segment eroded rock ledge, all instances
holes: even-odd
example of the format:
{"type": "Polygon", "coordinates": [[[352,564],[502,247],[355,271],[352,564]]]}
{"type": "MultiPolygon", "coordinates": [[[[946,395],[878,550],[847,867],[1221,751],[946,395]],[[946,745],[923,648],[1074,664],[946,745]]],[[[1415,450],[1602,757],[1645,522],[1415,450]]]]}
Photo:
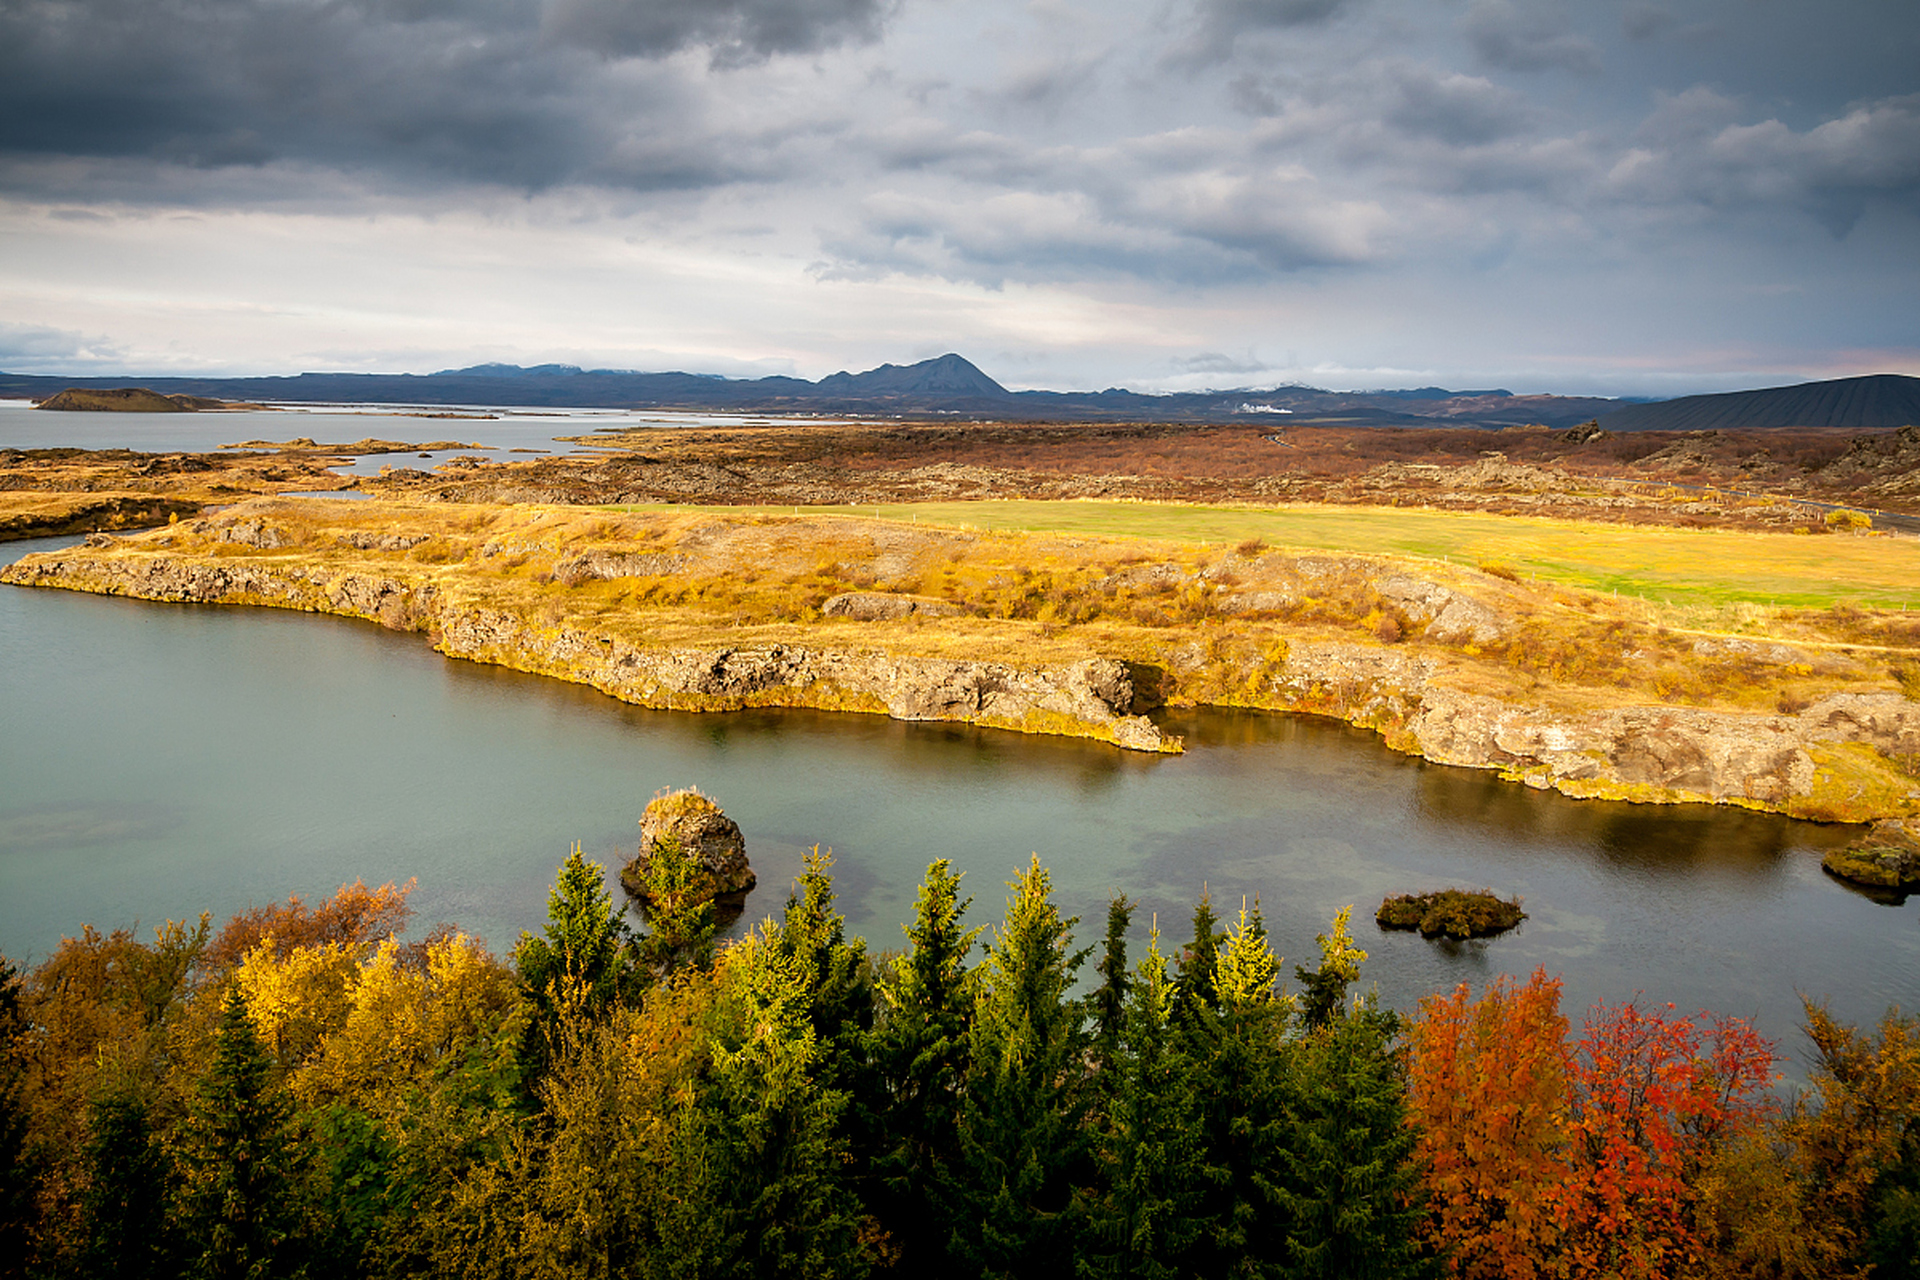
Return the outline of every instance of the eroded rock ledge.
{"type": "Polygon", "coordinates": [[[0,572],[0,581],[162,601],[260,605],[367,618],[395,630],[426,630],[443,654],[582,683],[632,704],[678,710],[715,711],[774,706],[883,713],[899,720],[964,722],[1013,730],[1089,737],[1141,752],[1179,752],[1182,744],[1143,715],[1131,714],[1136,692],[1126,663],[1094,656],[1069,664],[1027,666],[789,645],[644,648],[615,637],[566,626],[547,626],[508,610],[455,602],[429,584],[411,585],[393,577],[169,556],[122,557],[94,544],[19,561],[0,572]]]}

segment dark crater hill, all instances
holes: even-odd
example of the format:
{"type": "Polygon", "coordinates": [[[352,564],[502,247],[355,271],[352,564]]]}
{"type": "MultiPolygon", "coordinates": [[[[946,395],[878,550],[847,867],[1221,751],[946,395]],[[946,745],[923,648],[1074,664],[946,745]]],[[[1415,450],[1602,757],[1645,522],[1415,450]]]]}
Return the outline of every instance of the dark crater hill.
{"type": "Polygon", "coordinates": [[[1599,416],[1599,426],[1610,431],[1689,431],[1816,427],[1867,431],[1892,429],[1920,422],[1920,378],[1894,374],[1880,374],[1748,391],[1686,397],[1668,401],[1624,406],[1599,416]]]}

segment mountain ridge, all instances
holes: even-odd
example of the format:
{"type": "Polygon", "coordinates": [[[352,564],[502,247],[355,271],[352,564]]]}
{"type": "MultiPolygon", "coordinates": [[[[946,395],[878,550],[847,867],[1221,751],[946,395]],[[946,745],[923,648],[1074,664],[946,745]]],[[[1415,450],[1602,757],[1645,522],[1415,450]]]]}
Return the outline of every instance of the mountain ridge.
{"type": "Polygon", "coordinates": [[[1829,427],[1859,430],[1885,430],[1920,423],[1920,378],[1896,374],[1875,374],[1742,391],[1683,397],[1656,403],[1624,406],[1597,418],[1600,426],[1609,431],[1690,431],[1800,427],[1829,427]]]}
{"type": "Polygon", "coordinates": [[[551,363],[528,367],[492,362],[427,374],[310,373],[259,377],[66,378],[0,373],[0,394],[44,399],[68,388],[108,389],[136,382],[159,393],[287,403],[612,408],[1019,421],[1246,422],[1393,427],[1471,426],[1568,428],[1596,418],[1606,431],[1691,430],[1780,425],[1889,428],[1920,420],[1920,378],[1887,374],[1644,404],[1597,397],[1512,394],[1504,388],[1455,392],[1441,387],[1339,392],[1299,385],[1151,394],[1112,388],[1097,392],[1009,390],[962,356],[948,353],[910,365],[884,364],[858,373],[841,371],[815,381],[789,376],[738,379],[676,371],[649,373],[551,363]]]}

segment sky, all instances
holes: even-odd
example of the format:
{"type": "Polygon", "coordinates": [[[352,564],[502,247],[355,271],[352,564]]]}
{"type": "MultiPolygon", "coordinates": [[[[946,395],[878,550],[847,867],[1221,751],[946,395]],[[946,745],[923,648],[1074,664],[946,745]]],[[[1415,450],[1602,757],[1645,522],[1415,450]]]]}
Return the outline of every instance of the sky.
{"type": "Polygon", "coordinates": [[[1341,389],[1433,385],[1574,394],[1676,395],[1876,372],[1920,372],[1920,6],[1911,0],[566,0],[0,0],[0,370],[58,374],[423,372],[490,361],[810,378],[959,351],[1010,388],[1181,390],[1302,384],[1341,389]]]}

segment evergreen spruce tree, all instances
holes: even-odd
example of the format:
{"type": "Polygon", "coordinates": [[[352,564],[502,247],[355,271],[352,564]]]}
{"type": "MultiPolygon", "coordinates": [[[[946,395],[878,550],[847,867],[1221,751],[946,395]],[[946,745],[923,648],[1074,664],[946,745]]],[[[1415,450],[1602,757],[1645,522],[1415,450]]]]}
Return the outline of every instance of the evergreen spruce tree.
{"type": "Polygon", "coordinates": [[[721,971],[721,1035],[702,1108],[711,1162],[710,1195],[717,1257],[701,1273],[749,1280],[864,1275],[869,1264],[860,1240],[862,1209],[847,1180],[851,1154],[841,1126],[849,1095],[822,1078],[821,1045],[812,1025],[813,970],[808,946],[783,944],[780,928],[770,925],[731,948],[721,971]]]}
{"type": "Polygon", "coordinates": [[[1880,1169],[1869,1193],[1870,1215],[1864,1250],[1876,1280],[1920,1280],[1920,1121],[1909,1119],[1892,1160],[1880,1169]]]}
{"type": "Polygon", "coordinates": [[[1089,1180],[1087,1136],[1083,1124],[1088,1099],[1083,1061],[1087,1045],[1083,1009],[1069,994],[1086,952],[1068,951],[1074,918],[1062,919],[1051,899],[1050,879],[1035,855],[1027,871],[1012,882],[1006,918],[983,962],[969,1045],[969,1067],[959,1129],[960,1159],[941,1189],[955,1228],[950,1250],[955,1260],[978,1275],[1058,1277],[1073,1266],[1075,1188],[1089,1180]]]}
{"type": "Polygon", "coordinates": [[[1352,907],[1348,905],[1337,913],[1327,934],[1316,935],[1322,956],[1320,965],[1314,971],[1298,965],[1294,970],[1304,988],[1300,1003],[1303,1018],[1308,1029],[1326,1026],[1340,1009],[1349,985],[1358,978],[1359,967],[1369,956],[1353,942],[1349,930],[1352,907]]]}
{"type": "Polygon", "coordinates": [[[1404,1064],[1392,1045],[1398,1031],[1398,1017],[1368,1001],[1358,1009],[1341,1012],[1294,1047],[1287,1077],[1288,1112],[1276,1181],[1287,1224],[1285,1274],[1303,1280],[1392,1280],[1438,1274],[1436,1260],[1418,1257],[1416,1230],[1425,1209],[1419,1196],[1421,1180],[1414,1152],[1419,1136],[1407,1123],[1404,1064]]]}
{"type": "Polygon", "coordinates": [[[1107,926],[1102,955],[1097,970],[1102,980],[1091,1000],[1094,1024],[1096,1070],[1104,1077],[1112,1071],[1126,1028],[1130,979],[1127,962],[1126,936],[1135,904],[1117,893],[1109,900],[1107,926]]]}
{"type": "Polygon", "coordinates": [[[885,1108],[885,1090],[873,1043],[877,997],[864,939],[846,940],[844,916],[837,910],[831,875],[832,854],[815,845],[806,856],[805,870],[789,896],[775,945],[790,959],[805,988],[805,1008],[816,1046],[810,1072],[819,1089],[842,1092],[846,1101],[838,1112],[835,1145],[846,1152],[847,1161],[836,1178],[859,1195],[871,1185],[876,1159],[885,1146],[882,1115],[885,1108]]]}
{"type": "Polygon", "coordinates": [[[1204,888],[1194,910],[1191,938],[1180,959],[1177,986],[1180,1009],[1180,1020],[1188,1033],[1206,1034],[1205,1030],[1215,1019],[1218,1003],[1216,986],[1219,945],[1223,939],[1209,894],[1204,888]]]}
{"type": "Polygon", "coordinates": [[[690,854],[676,836],[668,835],[654,841],[639,882],[641,913],[647,925],[645,934],[635,942],[635,955],[649,976],[658,978],[686,965],[709,969],[713,961],[718,924],[713,879],[696,854],[690,854]]]}
{"type": "Polygon", "coordinates": [[[541,937],[523,932],[513,957],[527,995],[550,1018],[564,987],[570,999],[579,999],[590,1013],[602,1011],[623,993],[632,970],[632,937],[620,911],[615,911],[601,865],[586,861],[577,843],[558,871],[550,896],[548,919],[541,937]]]}
{"type": "Polygon", "coordinates": [[[878,979],[882,1014],[874,1035],[873,1052],[878,1075],[877,1146],[868,1201],[900,1256],[900,1271],[916,1275],[948,1275],[947,1250],[954,1227],[934,1189],[958,1160],[958,1126],[973,1003],[973,984],[965,962],[981,929],[960,924],[972,900],[959,898],[960,877],[943,858],[930,864],[918,890],[914,922],[906,928],[909,949],[878,979]]]}
{"type": "Polygon", "coordinates": [[[1206,1192],[1219,1173],[1208,1165],[1192,1066],[1171,1031],[1177,996],[1156,934],[1128,989],[1123,1030],[1104,1090],[1108,1107],[1096,1126],[1099,1187],[1088,1195],[1077,1267],[1083,1277],[1134,1277],[1155,1280],[1196,1274],[1209,1225],[1205,1216],[1206,1192]]]}
{"type": "Polygon", "coordinates": [[[1285,1222],[1273,1183],[1286,1114],[1284,1086],[1289,1006],[1273,989],[1280,962],[1272,953],[1258,907],[1244,908],[1232,928],[1218,932],[1210,903],[1203,897],[1195,914],[1195,939],[1188,949],[1189,995],[1179,1005],[1181,1044],[1190,1061],[1197,1120],[1208,1172],[1199,1211],[1206,1223],[1195,1270],[1200,1275],[1273,1275],[1284,1252],[1285,1222]]]}
{"type": "Polygon", "coordinates": [[[153,1138],[149,1106],[136,1080],[121,1080],[101,1092],[89,1105],[88,1184],[82,1205],[84,1242],[82,1268],[88,1274],[136,1280],[173,1274],[170,1244],[170,1166],[153,1138]]]}
{"type": "Polygon", "coordinates": [[[787,903],[775,945],[795,959],[807,988],[808,1017],[821,1050],[822,1079],[852,1081],[863,1072],[867,1038],[873,1025],[875,998],[864,940],[846,941],[844,916],[836,909],[831,875],[832,855],[816,846],[806,856],[805,869],[787,903]]]}
{"type": "Polygon", "coordinates": [[[362,1275],[379,1253],[383,1236],[393,1229],[395,1219],[408,1213],[421,1186],[410,1180],[395,1141],[381,1123],[364,1111],[345,1103],[334,1103],[310,1115],[313,1148],[317,1156],[320,1216],[327,1229],[316,1242],[317,1270],[336,1275],[362,1275]]]}
{"type": "Polygon", "coordinates": [[[272,1079],[273,1063],[256,1035],[238,984],[228,987],[215,1035],[215,1058],[200,1083],[183,1128],[179,1154],[183,1192],[180,1217],[187,1274],[207,1280],[262,1280],[300,1275],[304,1269],[302,1151],[292,1125],[291,1099],[272,1079]]]}

